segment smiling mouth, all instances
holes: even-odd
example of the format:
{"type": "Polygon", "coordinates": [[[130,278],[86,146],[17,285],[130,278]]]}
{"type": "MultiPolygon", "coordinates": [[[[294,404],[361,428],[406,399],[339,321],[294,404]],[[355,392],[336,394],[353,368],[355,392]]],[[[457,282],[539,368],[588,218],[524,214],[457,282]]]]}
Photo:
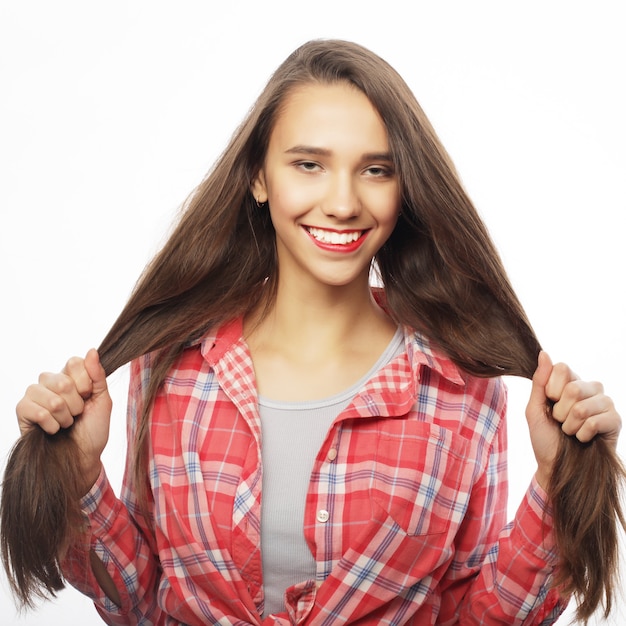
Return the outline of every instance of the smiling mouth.
{"type": "Polygon", "coordinates": [[[347,245],[355,242],[363,235],[364,231],[360,230],[354,231],[330,231],[312,227],[305,227],[308,233],[315,239],[321,243],[335,245],[347,245]]]}

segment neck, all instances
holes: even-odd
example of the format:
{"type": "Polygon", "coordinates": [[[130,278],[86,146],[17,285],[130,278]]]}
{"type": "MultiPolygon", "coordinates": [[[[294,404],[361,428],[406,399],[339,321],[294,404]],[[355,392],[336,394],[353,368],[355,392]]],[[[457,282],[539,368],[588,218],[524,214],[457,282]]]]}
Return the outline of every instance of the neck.
{"type": "Polygon", "coordinates": [[[389,339],[395,331],[395,324],[378,305],[372,295],[368,282],[364,280],[338,287],[322,286],[308,287],[301,285],[299,289],[290,289],[279,283],[275,300],[265,316],[258,312],[248,317],[244,323],[244,331],[250,343],[285,347],[301,355],[327,355],[343,350],[350,344],[366,341],[373,336],[383,335],[389,339]]]}
{"type": "Polygon", "coordinates": [[[244,321],[244,333],[254,366],[258,392],[263,396],[284,401],[301,401],[329,397],[351,386],[369,371],[389,343],[397,327],[376,303],[366,281],[359,284],[355,282],[342,287],[306,290],[301,283],[296,290],[286,290],[279,285],[276,298],[266,315],[248,316],[244,321]]]}

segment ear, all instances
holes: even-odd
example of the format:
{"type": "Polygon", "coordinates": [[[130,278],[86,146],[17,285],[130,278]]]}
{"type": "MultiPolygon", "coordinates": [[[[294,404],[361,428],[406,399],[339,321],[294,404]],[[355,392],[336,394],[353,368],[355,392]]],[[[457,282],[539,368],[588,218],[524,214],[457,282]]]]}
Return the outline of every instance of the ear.
{"type": "Polygon", "coordinates": [[[261,168],[253,180],[251,187],[251,192],[257,203],[262,204],[268,201],[268,193],[263,170],[261,168]]]}

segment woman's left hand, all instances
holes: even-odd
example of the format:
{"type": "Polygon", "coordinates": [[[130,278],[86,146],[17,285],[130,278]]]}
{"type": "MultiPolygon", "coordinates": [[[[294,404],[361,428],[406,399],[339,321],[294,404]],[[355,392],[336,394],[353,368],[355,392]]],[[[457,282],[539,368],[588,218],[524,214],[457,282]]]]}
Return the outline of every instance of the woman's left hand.
{"type": "Polygon", "coordinates": [[[560,430],[584,442],[588,442],[597,436],[601,436],[612,446],[616,447],[621,425],[621,419],[610,397],[606,396],[601,383],[583,381],[566,365],[561,363],[553,365],[547,353],[541,351],[538,361],[538,366],[533,376],[531,393],[526,409],[526,416],[529,427],[533,448],[538,465],[536,477],[543,488],[547,488],[556,454],[559,446],[560,430]],[[552,420],[546,409],[546,400],[553,401],[552,420]]]}

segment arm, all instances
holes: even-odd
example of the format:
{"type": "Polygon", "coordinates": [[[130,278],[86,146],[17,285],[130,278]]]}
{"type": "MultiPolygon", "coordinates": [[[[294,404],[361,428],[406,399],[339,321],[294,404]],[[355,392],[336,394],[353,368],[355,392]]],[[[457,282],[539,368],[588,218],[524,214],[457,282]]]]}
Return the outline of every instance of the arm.
{"type": "Polygon", "coordinates": [[[546,354],[541,354],[526,413],[538,467],[536,474],[512,523],[501,532],[506,513],[506,433],[503,420],[489,455],[487,467],[474,487],[465,521],[457,536],[455,561],[445,581],[447,596],[444,601],[445,623],[500,623],[549,624],[554,622],[566,604],[566,599],[560,596],[553,583],[560,560],[553,534],[553,523],[545,487],[548,483],[560,437],[560,428],[586,442],[600,433],[609,443],[616,443],[621,421],[610,399],[604,396],[601,384],[582,382],[564,365],[553,366],[546,354]],[[545,406],[548,399],[554,402],[553,419],[549,419],[545,406]]]}
{"type": "Polygon", "coordinates": [[[442,604],[440,618],[441,624],[551,624],[568,604],[551,586],[553,572],[557,562],[551,530],[550,514],[545,501],[545,494],[537,482],[533,480],[512,522],[507,526],[507,436],[505,419],[506,405],[503,401],[500,409],[502,416],[496,435],[487,454],[486,463],[472,490],[466,515],[455,539],[455,558],[442,582],[442,604]]]}
{"type": "Polygon", "coordinates": [[[619,552],[620,530],[626,527],[621,496],[626,480],[626,469],[616,450],[621,421],[611,399],[605,395],[602,384],[580,380],[565,364],[552,365],[548,356],[541,352],[533,380],[531,395],[526,412],[533,448],[538,464],[537,478],[546,489],[553,504],[553,523],[559,554],[558,584],[577,597],[576,619],[585,623],[599,608],[608,618],[619,588],[619,552]]]}
{"type": "MultiPolygon", "coordinates": [[[[156,602],[156,590],[160,577],[160,567],[151,529],[140,513],[132,486],[130,463],[127,462],[122,491],[122,499],[116,498],[103,469],[92,488],[80,502],[87,522],[86,530],[79,543],[74,546],[63,562],[63,572],[67,581],[92,599],[103,618],[110,624],[138,624],[147,619],[157,624],[162,616],[156,602]]],[[[131,365],[131,378],[128,408],[128,443],[132,447],[137,417],[142,408],[143,384],[142,367],[137,361],[131,365]]],[[[132,458],[131,449],[127,458],[132,458]]]]}
{"type": "Polygon", "coordinates": [[[63,562],[63,572],[67,581],[80,591],[92,599],[98,610],[107,623],[118,625],[142,624],[145,619],[157,624],[160,613],[156,605],[156,593],[160,572],[160,567],[147,532],[129,512],[128,508],[116,497],[103,470],[92,490],[82,500],[83,510],[89,525],[80,541],[71,548],[63,562]]]}

